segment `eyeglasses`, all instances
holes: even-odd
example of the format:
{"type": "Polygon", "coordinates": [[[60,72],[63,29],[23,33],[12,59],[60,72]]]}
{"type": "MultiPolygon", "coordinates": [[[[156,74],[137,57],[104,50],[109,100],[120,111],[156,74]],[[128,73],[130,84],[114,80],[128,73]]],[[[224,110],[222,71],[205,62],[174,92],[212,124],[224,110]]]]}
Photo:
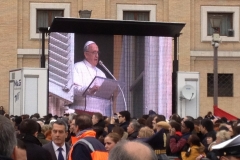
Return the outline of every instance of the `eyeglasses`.
{"type": "Polygon", "coordinates": [[[94,55],[98,55],[96,54],[100,55],[100,51],[95,51],[91,52],[89,51],[85,51],[88,52],[94,55]]]}

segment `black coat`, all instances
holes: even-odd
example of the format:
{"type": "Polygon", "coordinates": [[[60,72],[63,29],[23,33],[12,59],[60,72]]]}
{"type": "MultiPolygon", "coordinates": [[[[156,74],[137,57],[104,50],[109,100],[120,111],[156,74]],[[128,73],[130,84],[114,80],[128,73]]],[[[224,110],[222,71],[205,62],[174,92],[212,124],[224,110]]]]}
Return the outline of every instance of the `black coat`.
{"type": "Polygon", "coordinates": [[[22,134],[18,136],[25,144],[26,145],[27,157],[28,160],[52,160],[50,153],[48,151],[41,147],[41,143],[35,136],[31,135],[24,135],[22,134]]]}
{"type": "Polygon", "coordinates": [[[136,139],[138,135],[138,131],[135,131],[131,134],[129,134],[127,139],[130,140],[135,140],[136,139]]]}
{"type": "Polygon", "coordinates": [[[148,143],[152,148],[152,149],[156,150],[160,150],[165,149],[164,142],[164,137],[165,131],[166,130],[162,129],[156,133],[151,137],[144,142],[148,143]]]}
{"type": "Polygon", "coordinates": [[[4,156],[0,155],[0,160],[12,160],[14,159],[4,156]]]}

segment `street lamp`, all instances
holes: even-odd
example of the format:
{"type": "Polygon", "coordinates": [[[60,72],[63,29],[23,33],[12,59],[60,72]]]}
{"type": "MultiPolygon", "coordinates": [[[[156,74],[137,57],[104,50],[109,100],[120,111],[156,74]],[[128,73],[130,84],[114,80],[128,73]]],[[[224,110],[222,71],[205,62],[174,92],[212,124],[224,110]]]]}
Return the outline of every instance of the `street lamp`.
{"type": "Polygon", "coordinates": [[[213,15],[209,17],[210,19],[211,26],[214,30],[214,32],[212,36],[212,44],[214,51],[214,67],[213,65],[214,71],[213,69],[214,75],[214,90],[213,103],[214,103],[213,107],[213,111],[215,112],[215,108],[219,107],[218,106],[218,47],[221,40],[220,37],[220,27],[222,19],[222,15],[213,15]]]}

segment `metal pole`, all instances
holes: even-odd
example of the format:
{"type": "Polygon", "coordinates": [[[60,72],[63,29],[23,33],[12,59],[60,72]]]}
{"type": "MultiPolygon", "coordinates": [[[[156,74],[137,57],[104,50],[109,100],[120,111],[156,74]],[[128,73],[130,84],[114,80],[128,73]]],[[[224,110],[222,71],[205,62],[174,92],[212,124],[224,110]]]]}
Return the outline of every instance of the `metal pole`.
{"type": "Polygon", "coordinates": [[[214,106],[213,105],[214,109],[216,107],[218,107],[218,44],[216,41],[213,46],[214,50],[214,96],[213,100],[214,106]]]}
{"type": "Polygon", "coordinates": [[[177,39],[179,35],[176,35],[174,38],[174,53],[173,66],[172,81],[172,113],[177,113],[177,73],[179,65],[178,58],[177,59],[178,49],[177,51],[178,46],[177,45],[178,39],[177,39]]]}

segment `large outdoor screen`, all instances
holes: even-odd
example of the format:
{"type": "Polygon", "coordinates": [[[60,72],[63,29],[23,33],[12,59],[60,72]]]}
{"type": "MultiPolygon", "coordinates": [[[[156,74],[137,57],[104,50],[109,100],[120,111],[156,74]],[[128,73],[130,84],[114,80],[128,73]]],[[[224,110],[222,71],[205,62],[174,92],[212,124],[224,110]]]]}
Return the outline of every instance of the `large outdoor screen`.
{"type": "Polygon", "coordinates": [[[49,38],[49,113],[60,115],[66,112],[82,111],[95,112],[101,112],[103,115],[110,116],[114,113],[125,110],[129,110],[133,116],[138,117],[144,114],[148,114],[149,110],[168,116],[172,114],[172,37],[142,36],[118,35],[102,35],[80,34],[52,32],[49,38]],[[96,61],[101,61],[104,65],[104,67],[98,63],[94,66],[96,61]],[[92,46],[86,48],[86,41],[92,46]],[[96,92],[93,88],[97,87],[96,92]],[[96,45],[98,49],[96,52],[96,45]]]}

